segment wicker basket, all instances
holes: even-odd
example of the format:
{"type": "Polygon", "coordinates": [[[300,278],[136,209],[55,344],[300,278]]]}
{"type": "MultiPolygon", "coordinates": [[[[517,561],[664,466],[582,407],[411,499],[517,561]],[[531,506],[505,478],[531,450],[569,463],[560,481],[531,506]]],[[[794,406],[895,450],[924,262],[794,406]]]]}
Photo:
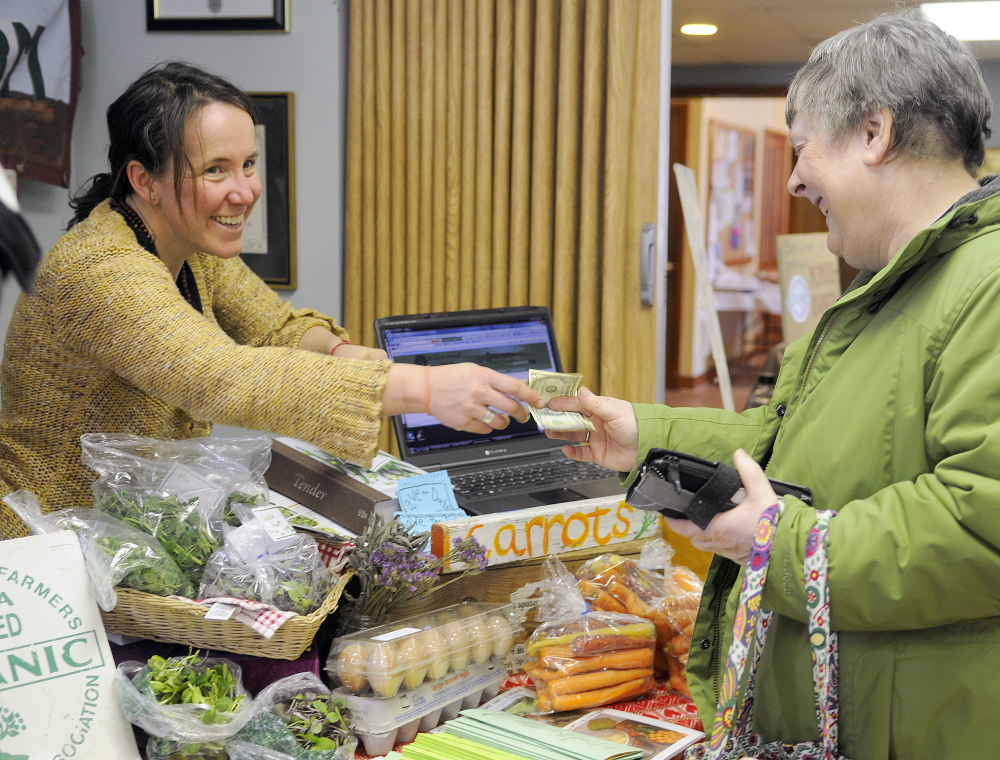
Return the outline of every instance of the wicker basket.
{"type": "Polygon", "coordinates": [[[349,570],[342,574],[320,607],[310,614],[292,616],[268,640],[237,620],[216,621],[204,619],[208,608],[196,602],[159,596],[126,588],[117,588],[118,602],[111,612],[101,612],[106,631],[168,643],[177,643],[195,647],[270,658],[292,660],[300,656],[311,644],[323,620],[336,610],[342,593],[353,572],[349,570]]]}

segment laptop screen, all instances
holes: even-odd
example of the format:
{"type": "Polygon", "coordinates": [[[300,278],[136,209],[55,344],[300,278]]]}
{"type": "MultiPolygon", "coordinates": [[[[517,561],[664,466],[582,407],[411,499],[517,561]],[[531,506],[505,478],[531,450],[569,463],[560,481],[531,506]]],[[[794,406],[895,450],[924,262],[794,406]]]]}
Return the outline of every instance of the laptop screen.
{"type": "MultiPolygon", "coordinates": [[[[527,382],[529,368],[560,372],[559,354],[555,345],[548,311],[537,307],[524,307],[421,315],[380,320],[376,324],[379,342],[394,362],[433,366],[471,361],[527,382]]],[[[525,424],[514,420],[504,429],[486,435],[457,431],[442,425],[432,416],[421,413],[400,415],[396,420],[397,434],[404,459],[436,452],[446,455],[450,451],[498,441],[512,442],[532,437],[545,437],[531,418],[525,424]]]]}

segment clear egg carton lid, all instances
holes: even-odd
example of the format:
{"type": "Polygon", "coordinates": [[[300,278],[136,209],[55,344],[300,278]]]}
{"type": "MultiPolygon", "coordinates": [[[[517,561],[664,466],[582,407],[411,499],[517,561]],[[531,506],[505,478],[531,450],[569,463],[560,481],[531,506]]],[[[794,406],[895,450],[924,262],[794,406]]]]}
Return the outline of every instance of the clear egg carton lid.
{"type": "Polygon", "coordinates": [[[506,671],[497,659],[488,662],[471,664],[466,668],[436,681],[425,682],[413,691],[397,693],[393,698],[354,695],[339,688],[335,693],[344,698],[352,712],[356,734],[369,755],[385,755],[396,743],[412,741],[416,733],[429,731],[444,722],[457,717],[461,710],[476,707],[498,695],[506,671]]]}
{"type": "Polygon", "coordinates": [[[513,605],[482,602],[465,602],[340,637],[334,641],[325,668],[334,685],[351,694],[391,698],[401,691],[412,691],[425,682],[438,680],[450,673],[462,671],[470,665],[504,657],[513,647],[515,634],[521,627],[515,620],[513,605]]]}

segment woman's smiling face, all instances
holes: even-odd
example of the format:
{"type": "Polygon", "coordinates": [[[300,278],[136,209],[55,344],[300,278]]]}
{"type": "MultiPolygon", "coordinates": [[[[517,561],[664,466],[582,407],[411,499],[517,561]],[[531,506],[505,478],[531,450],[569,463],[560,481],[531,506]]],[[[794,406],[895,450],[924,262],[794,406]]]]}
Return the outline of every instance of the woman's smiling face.
{"type": "Polygon", "coordinates": [[[245,221],[261,193],[261,180],[256,168],[258,155],[255,126],[249,114],[241,108],[222,102],[214,102],[205,106],[188,121],[185,138],[185,150],[190,164],[184,176],[179,203],[174,191],[172,166],[167,168],[162,178],[153,180],[151,188],[159,200],[158,212],[167,226],[166,234],[161,230],[156,240],[157,251],[167,262],[185,258],[197,252],[203,252],[222,258],[233,258],[242,252],[245,221]]]}
{"type": "Polygon", "coordinates": [[[832,140],[827,131],[804,114],[798,114],[792,121],[789,137],[797,160],[786,187],[793,196],[804,196],[823,212],[828,227],[827,248],[855,268],[877,270],[882,266],[873,256],[878,249],[877,211],[869,206],[871,199],[866,190],[866,175],[860,151],[865,140],[861,132],[838,141],[832,140]]]}

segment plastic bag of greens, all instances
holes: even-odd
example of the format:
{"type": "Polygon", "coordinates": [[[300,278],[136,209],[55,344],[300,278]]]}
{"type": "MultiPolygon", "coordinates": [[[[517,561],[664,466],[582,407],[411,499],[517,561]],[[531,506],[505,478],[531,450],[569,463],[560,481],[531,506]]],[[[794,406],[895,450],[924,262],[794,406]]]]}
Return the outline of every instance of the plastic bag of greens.
{"type": "MultiPolygon", "coordinates": [[[[222,742],[237,733],[253,715],[254,705],[242,683],[242,674],[239,666],[224,658],[204,658],[196,651],[184,657],[163,658],[158,656],[151,657],[146,663],[127,661],[118,666],[116,673],[116,686],[123,715],[153,737],[175,743],[174,750],[198,744],[206,751],[214,751],[211,744],[222,742]]],[[[168,746],[163,742],[153,742],[154,746],[166,753],[168,746]]],[[[214,757],[207,753],[190,757],[214,757]]]]}
{"type": "Polygon", "coordinates": [[[269,495],[263,476],[270,458],[270,439],[263,437],[224,439],[200,438],[178,441],[164,441],[123,434],[92,434],[81,435],[83,463],[99,474],[92,487],[95,507],[158,539],[196,588],[208,557],[222,545],[226,512],[235,503],[257,504],[266,502],[269,495]]]}
{"type": "Polygon", "coordinates": [[[320,554],[315,538],[299,533],[278,539],[251,510],[239,510],[245,521],[242,526],[229,531],[224,547],[209,558],[198,594],[199,598],[235,597],[269,604],[279,609],[305,615],[321,605],[330,590],[332,577],[320,554]]]}
{"type": "Polygon", "coordinates": [[[89,508],[74,508],[43,514],[37,497],[31,491],[21,490],[2,498],[35,534],[67,530],[75,531],[79,539],[95,597],[100,607],[107,612],[115,608],[117,602],[116,585],[163,596],[175,595],[191,596],[195,590],[174,561],[154,537],[140,532],[114,517],[89,508]]]}
{"type": "Polygon", "coordinates": [[[353,757],[357,744],[352,716],[343,699],[332,694],[319,677],[312,673],[298,673],[276,681],[259,693],[255,701],[256,714],[247,725],[225,745],[231,760],[347,760],[353,757]]]}

